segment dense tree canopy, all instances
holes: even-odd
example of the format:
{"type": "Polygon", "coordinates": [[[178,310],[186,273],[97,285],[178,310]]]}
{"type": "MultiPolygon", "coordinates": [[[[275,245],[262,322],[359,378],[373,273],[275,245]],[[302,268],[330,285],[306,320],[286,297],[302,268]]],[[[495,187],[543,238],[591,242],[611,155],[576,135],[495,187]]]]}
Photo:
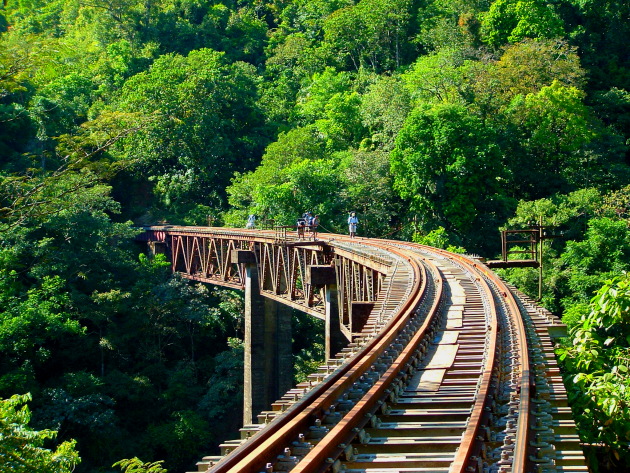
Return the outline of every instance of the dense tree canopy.
{"type": "MultiPolygon", "coordinates": [[[[135,224],[159,222],[244,226],[247,214],[290,226],[306,210],[319,214],[322,230],[343,231],[348,211],[359,213],[361,235],[407,239],[493,257],[499,250],[499,228],[525,228],[538,221],[557,237],[545,241],[543,302],[575,327],[576,351],[568,350],[565,363],[581,391],[595,395],[581,424],[586,431],[596,424],[617,436],[583,434],[586,440],[606,442],[618,454],[609,460],[623,464],[622,429],[628,422],[609,406],[627,381],[623,365],[608,357],[583,362],[581,348],[594,345],[604,308],[590,303],[594,291],[604,287],[598,301],[618,301],[626,280],[616,278],[630,269],[630,75],[628,2],[581,0],[296,0],[268,1],[168,0],[150,1],[6,0],[0,4],[0,396],[7,399],[31,393],[33,432],[58,431],[56,449],[75,441],[82,460],[75,471],[115,471],[112,465],[129,470],[144,468],[190,470],[200,455],[210,453],[240,422],[241,306],[239,295],[187,283],[171,276],[164,257],[148,258],[132,242],[135,224]],[[617,376],[599,379],[594,367],[616,369],[617,376]]],[[[302,375],[321,351],[321,341],[299,337],[295,339],[297,369],[302,375]]],[[[524,269],[503,273],[525,291],[537,292],[536,272],[524,269]]],[[[609,334],[618,356],[627,346],[614,330],[609,334]]],[[[604,323],[623,329],[623,315],[604,323]]]]}

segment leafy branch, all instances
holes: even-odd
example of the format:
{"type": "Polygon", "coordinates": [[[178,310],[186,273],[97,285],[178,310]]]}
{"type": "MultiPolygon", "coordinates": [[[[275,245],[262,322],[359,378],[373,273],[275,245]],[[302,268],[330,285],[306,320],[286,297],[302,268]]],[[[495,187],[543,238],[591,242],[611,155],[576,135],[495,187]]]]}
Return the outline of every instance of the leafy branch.
{"type": "Polygon", "coordinates": [[[117,462],[112,465],[115,467],[120,467],[124,473],[167,473],[167,469],[161,468],[164,461],[148,462],[143,462],[139,458],[135,457],[131,459],[124,459],[117,462]]]}
{"type": "Polygon", "coordinates": [[[57,138],[57,153],[62,155],[61,164],[53,171],[32,168],[20,175],[0,176],[0,234],[22,225],[32,218],[42,219],[59,213],[74,205],[72,196],[91,188],[133,164],[130,160],[116,161],[105,155],[117,143],[149,126],[154,119],[153,115],[149,117],[138,114],[113,112],[103,114],[96,119],[83,125],[77,135],[66,134],[57,138]]]}

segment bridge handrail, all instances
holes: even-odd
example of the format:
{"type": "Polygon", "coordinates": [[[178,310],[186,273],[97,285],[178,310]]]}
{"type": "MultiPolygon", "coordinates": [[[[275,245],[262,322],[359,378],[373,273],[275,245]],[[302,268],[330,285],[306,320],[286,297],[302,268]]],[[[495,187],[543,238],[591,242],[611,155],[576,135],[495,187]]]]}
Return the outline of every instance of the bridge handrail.
{"type": "MultiPolygon", "coordinates": [[[[194,227],[170,225],[148,225],[135,227],[148,232],[168,232],[175,235],[213,234],[249,240],[255,235],[256,239],[274,242],[274,236],[272,231],[227,228],[221,227],[194,227]]],[[[349,254],[353,254],[382,265],[387,266],[393,266],[393,259],[385,256],[386,255],[378,256],[359,248],[355,245],[348,245],[336,235],[330,238],[326,238],[327,233],[319,233],[320,238],[314,241],[320,244],[326,244],[341,248],[349,254]]],[[[296,228],[293,226],[281,226],[278,228],[296,228]]],[[[357,239],[357,243],[361,243],[360,239],[357,239]]],[[[310,239],[307,243],[314,243],[310,239]]],[[[143,239],[140,235],[137,239],[143,239]]]]}

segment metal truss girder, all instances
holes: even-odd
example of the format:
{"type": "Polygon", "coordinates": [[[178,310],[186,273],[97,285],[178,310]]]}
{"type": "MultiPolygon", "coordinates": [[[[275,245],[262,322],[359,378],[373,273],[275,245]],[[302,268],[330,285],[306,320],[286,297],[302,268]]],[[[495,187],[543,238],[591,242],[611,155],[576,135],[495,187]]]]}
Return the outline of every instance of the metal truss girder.
{"type": "Polygon", "coordinates": [[[309,266],[330,265],[335,268],[339,301],[339,315],[342,328],[351,333],[352,304],[358,302],[372,302],[377,300],[390,266],[387,261],[355,253],[344,248],[330,246],[322,242],[303,244],[287,244],[282,242],[230,232],[191,232],[162,230],[147,237],[152,241],[159,239],[170,247],[172,269],[188,279],[238,289],[244,288],[244,264],[233,263],[231,257],[232,252],[239,249],[246,249],[254,252],[259,272],[260,292],[265,296],[320,318],[324,318],[325,310],[324,286],[312,285],[307,275],[309,266]]]}

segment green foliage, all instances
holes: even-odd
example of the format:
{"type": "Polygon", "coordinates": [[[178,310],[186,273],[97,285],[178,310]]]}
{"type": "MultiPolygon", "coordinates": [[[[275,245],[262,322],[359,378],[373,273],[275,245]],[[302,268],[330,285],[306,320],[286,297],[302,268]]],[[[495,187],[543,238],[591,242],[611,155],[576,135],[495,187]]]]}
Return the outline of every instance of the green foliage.
{"type": "Polygon", "coordinates": [[[284,41],[271,48],[266,61],[265,74],[266,80],[260,85],[262,89],[260,103],[269,121],[279,124],[285,122],[294,123],[298,113],[295,111],[297,98],[301,85],[309,81],[314,74],[321,69],[321,57],[306,37],[302,34],[296,33],[286,37],[284,41]]]}
{"type": "MultiPolygon", "coordinates": [[[[600,219],[604,198],[596,189],[582,189],[566,195],[559,194],[551,197],[534,201],[520,201],[513,218],[509,219],[505,228],[531,228],[535,225],[543,224],[545,235],[553,237],[543,242],[544,267],[543,300],[547,307],[559,313],[563,310],[574,311],[574,306],[588,302],[592,294],[610,275],[611,265],[617,270],[625,268],[627,264],[624,239],[627,231],[619,221],[600,219]],[[604,256],[607,250],[599,246],[609,244],[620,245],[615,253],[604,256]],[[606,258],[602,265],[595,264],[596,258],[606,258]],[[587,253],[592,251],[595,260],[591,260],[587,253]]],[[[538,293],[537,272],[525,269],[512,269],[507,271],[508,279],[533,296],[538,293]]]]}
{"type": "MultiPolygon", "coordinates": [[[[361,234],[366,236],[385,237],[390,236],[404,213],[402,209],[402,203],[397,197],[392,187],[392,176],[389,170],[389,155],[385,152],[378,150],[371,151],[361,150],[340,154],[341,161],[339,170],[341,173],[342,187],[339,191],[340,196],[343,200],[342,208],[358,211],[361,219],[361,234]]],[[[348,219],[339,217],[338,224],[345,224],[348,219]]]]}
{"type": "Polygon", "coordinates": [[[135,457],[131,459],[124,459],[117,462],[111,465],[115,467],[120,467],[124,473],[167,473],[166,469],[162,468],[163,461],[149,462],[143,462],[139,458],[135,457]]]}
{"type": "Polygon", "coordinates": [[[412,17],[411,13],[413,2],[409,0],[363,0],[354,5],[340,9],[330,15],[324,23],[325,41],[329,43],[338,61],[357,70],[363,67],[368,67],[377,72],[390,71],[400,66],[403,61],[406,47],[405,38],[410,29],[412,17]]]}
{"type": "Polygon", "coordinates": [[[595,1],[591,0],[573,0],[569,3],[576,10],[573,16],[567,18],[572,27],[572,34],[575,42],[582,52],[583,61],[590,73],[590,82],[594,90],[607,91],[614,87],[627,90],[630,88],[630,75],[628,71],[629,62],[627,57],[620,53],[623,49],[623,38],[627,37],[630,29],[627,19],[630,12],[630,6],[627,2],[616,0],[595,1]]]}
{"type": "Polygon", "coordinates": [[[294,362],[294,380],[295,384],[305,381],[310,374],[316,371],[318,367],[325,361],[324,356],[325,347],[324,334],[325,332],[324,321],[314,318],[302,313],[295,311],[292,320],[292,326],[294,362]]]}
{"type": "Polygon", "coordinates": [[[124,158],[139,162],[137,172],[148,173],[149,180],[155,183],[154,192],[159,200],[170,212],[185,215],[191,211],[191,200],[197,199],[211,207],[220,207],[223,191],[233,170],[247,170],[251,158],[257,147],[258,139],[253,134],[259,124],[255,102],[256,94],[253,70],[244,64],[227,64],[221,53],[206,49],[191,52],[188,56],[165,55],[153,63],[149,71],[138,74],[124,84],[119,108],[155,117],[152,126],[126,140],[120,152],[124,158]]]}
{"type": "Polygon", "coordinates": [[[316,372],[320,365],[324,364],[324,354],[325,348],[323,344],[319,343],[315,343],[310,347],[302,349],[294,358],[294,383],[297,384],[308,380],[308,376],[313,373],[316,372]]]}
{"type": "Polygon", "coordinates": [[[420,244],[443,249],[456,253],[464,253],[466,252],[465,248],[450,244],[448,235],[446,231],[443,227],[439,227],[436,229],[431,231],[425,235],[416,232],[413,236],[413,241],[420,244]]]}
{"type": "Polygon", "coordinates": [[[597,215],[617,219],[615,218],[622,219],[626,221],[630,218],[630,186],[626,186],[618,190],[609,193],[604,196],[601,206],[597,208],[597,215]]]}
{"type": "Polygon", "coordinates": [[[395,138],[402,127],[407,116],[411,109],[409,94],[397,77],[381,76],[376,82],[370,85],[361,100],[360,111],[362,122],[371,134],[369,140],[371,146],[381,147],[385,150],[390,150],[394,145],[395,138]]]}
{"type": "Polygon", "coordinates": [[[474,48],[479,42],[479,13],[487,8],[485,0],[472,2],[436,0],[422,3],[418,15],[419,30],[414,42],[427,51],[452,50],[456,49],[461,51],[474,48]]]}
{"type": "Polygon", "coordinates": [[[627,408],[629,400],[628,389],[630,382],[630,367],[628,363],[630,352],[630,280],[626,274],[607,280],[590,303],[590,312],[585,312],[580,321],[571,331],[572,345],[567,345],[560,353],[569,371],[567,375],[572,378],[571,398],[578,414],[581,435],[587,442],[602,442],[612,449],[611,461],[621,466],[627,464],[628,458],[627,446],[630,439],[628,428],[630,424],[630,412],[627,408]]]}
{"type": "Polygon", "coordinates": [[[462,67],[463,59],[457,51],[447,49],[419,58],[402,77],[413,101],[420,106],[425,103],[434,103],[438,104],[451,103],[461,103],[461,93],[464,82],[464,77],[462,67]]]}
{"type": "Polygon", "coordinates": [[[496,47],[509,43],[515,43],[527,38],[553,38],[562,37],[564,33],[563,23],[551,5],[544,0],[497,0],[492,3],[487,14],[483,16],[482,27],[482,35],[487,43],[496,47]]]}
{"type": "Polygon", "coordinates": [[[148,434],[152,441],[158,452],[163,453],[170,459],[171,468],[178,471],[182,470],[189,463],[191,458],[205,447],[210,439],[208,434],[209,422],[192,410],[186,410],[182,411],[176,411],[171,414],[171,421],[154,427],[150,427],[148,434]]]}
{"type": "Polygon", "coordinates": [[[68,310],[71,304],[70,298],[62,290],[64,284],[60,277],[45,276],[42,281],[41,286],[29,289],[23,298],[16,298],[9,301],[0,314],[0,350],[3,354],[4,373],[0,378],[0,390],[4,393],[28,388],[28,380],[24,380],[26,384],[18,384],[15,375],[28,365],[41,366],[50,361],[51,352],[46,348],[48,344],[57,342],[69,336],[81,334],[83,330],[76,320],[72,320],[71,316],[68,310]]]}
{"type": "Polygon", "coordinates": [[[612,220],[607,218],[590,219],[585,236],[585,240],[580,242],[572,241],[567,242],[566,249],[561,256],[562,263],[570,269],[568,284],[574,299],[586,300],[602,285],[603,280],[621,272],[630,269],[630,230],[625,222],[612,220]]]}
{"type": "MultiPolygon", "coordinates": [[[[196,405],[203,392],[204,377],[210,377],[212,360],[218,351],[204,352],[197,347],[205,345],[224,347],[218,340],[236,331],[235,312],[238,305],[226,298],[223,302],[204,288],[169,278],[170,265],[163,256],[137,261],[127,245],[134,232],[125,224],[112,222],[109,216],[118,210],[106,186],[75,188],[60,201],[40,202],[40,206],[19,224],[4,231],[1,265],[0,330],[0,388],[4,394],[29,389],[38,393],[34,419],[41,425],[56,425],[63,439],[78,438],[86,468],[93,468],[96,461],[110,461],[141,451],[157,452],[170,442],[160,432],[182,429],[182,449],[169,450],[168,464],[183,470],[206,444],[207,419],[197,412],[180,416],[165,427],[162,421],[149,430],[149,423],[161,409],[166,420],[173,411],[181,412],[196,405]],[[25,227],[32,222],[38,226],[25,227]]],[[[46,180],[37,190],[49,195],[73,185],[72,172],[66,172],[66,179],[46,180]]]]}
{"type": "Polygon", "coordinates": [[[302,96],[298,99],[297,108],[299,115],[308,122],[314,122],[315,120],[324,118],[326,114],[326,107],[333,98],[345,93],[352,87],[352,78],[350,74],[346,72],[337,73],[333,68],[330,67],[325,69],[322,73],[315,73],[309,85],[302,89],[302,96]]]}
{"type": "MultiPolygon", "coordinates": [[[[0,391],[6,398],[16,392],[33,392],[33,423],[58,428],[61,441],[76,437],[83,460],[76,473],[106,469],[118,458],[164,458],[164,468],[186,470],[215,443],[234,435],[240,424],[242,299],[232,292],[212,290],[169,276],[169,263],[162,256],[138,258],[129,219],[145,224],[168,220],[175,224],[223,224],[242,227],[249,213],[290,225],[306,210],[319,213],[322,229],[344,233],[347,211],[358,211],[362,235],[413,239],[436,246],[465,248],[488,257],[498,251],[498,228],[525,228],[540,220],[557,237],[544,242],[544,303],[574,325],[595,289],[628,266],[629,113],[628,1],[473,0],[298,0],[235,2],[109,0],[105,2],[6,0],[0,10],[0,391]]],[[[303,377],[320,355],[321,341],[295,338],[296,362],[303,377]]],[[[515,269],[503,272],[527,292],[537,293],[536,271],[515,269]]],[[[121,468],[163,468],[134,459],[121,468]]]]}
{"type": "Polygon", "coordinates": [[[347,0],[298,0],[294,2],[287,2],[280,15],[283,27],[290,30],[298,31],[311,40],[314,39],[320,39],[324,35],[322,30],[325,19],[334,12],[346,7],[350,6],[354,3],[347,0]]]}
{"type": "Polygon", "coordinates": [[[611,152],[602,154],[598,151],[598,140],[605,139],[606,133],[583,101],[584,93],[573,87],[565,87],[555,80],[551,86],[542,88],[539,93],[515,96],[506,112],[511,152],[509,167],[513,170],[513,187],[518,193],[534,198],[556,193],[566,193],[582,187],[603,186],[611,179],[615,180],[615,163],[622,157],[611,152]]]}
{"type": "Polygon", "coordinates": [[[338,174],[336,170],[337,164],[334,160],[301,160],[284,169],[282,174],[285,180],[281,184],[268,186],[260,190],[258,198],[261,208],[267,210],[264,214],[279,222],[291,224],[308,209],[315,214],[320,215],[320,220],[325,227],[326,222],[332,221],[338,210],[336,206],[336,193],[340,187],[338,174]]]}
{"type": "Polygon", "coordinates": [[[603,198],[599,191],[593,188],[585,188],[568,194],[559,194],[534,201],[520,201],[514,215],[507,223],[512,228],[530,228],[535,224],[540,223],[544,226],[564,230],[567,237],[572,239],[583,235],[585,226],[590,218],[596,217],[603,205],[603,198]]]}
{"type": "Polygon", "coordinates": [[[396,141],[396,146],[391,155],[394,186],[402,198],[410,200],[412,210],[419,213],[422,225],[431,228],[439,225],[461,234],[469,232],[483,204],[497,198],[501,173],[498,150],[493,141],[492,132],[482,126],[480,120],[462,107],[454,105],[439,105],[431,108],[425,107],[415,109],[409,116],[396,141]]]}
{"type": "Polygon", "coordinates": [[[248,214],[255,213],[259,218],[270,219],[281,225],[295,225],[296,220],[307,210],[319,216],[322,231],[345,231],[346,212],[353,210],[358,211],[365,217],[362,234],[383,236],[390,233],[390,226],[399,210],[391,204],[398,201],[392,190],[388,155],[381,151],[351,151],[333,154],[328,159],[323,136],[317,134],[314,127],[295,129],[286,134],[281,134],[277,142],[269,146],[260,167],[252,173],[237,176],[227,190],[233,210],[225,216],[227,225],[243,226],[248,214]]]}
{"type": "Polygon", "coordinates": [[[490,75],[495,82],[495,87],[499,86],[501,95],[508,99],[519,94],[537,93],[544,87],[551,86],[555,80],[563,86],[575,88],[581,90],[585,83],[585,70],[581,67],[580,60],[576,49],[563,40],[538,38],[524,40],[506,47],[499,61],[496,62],[490,75]]]}
{"type": "Polygon", "coordinates": [[[64,442],[52,448],[46,448],[45,444],[56,438],[57,432],[50,430],[35,431],[28,425],[31,419],[31,413],[26,403],[32,399],[29,393],[24,395],[15,395],[8,399],[0,399],[0,435],[2,439],[0,443],[0,472],[7,473],[29,473],[33,471],[40,471],[44,473],[71,473],[80,461],[75,441],[64,442]]]}
{"type": "Polygon", "coordinates": [[[314,127],[296,128],[285,134],[280,134],[277,141],[269,146],[261,164],[254,172],[236,176],[228,190],[230,204],[235,208],[226,217],[226,223],[243,227],[248,214],[253,213],[263,218],[275,219],[277,223],[286,225],[291,224],[308,209],[317,213],[319,199],[334,199],[334,193],[330,194],[335,185],[336,173],[332,172],[333,162],[325,160],[325,143],[314,127]],[[319,194],[313,191],[321,185],[327,194],[319,194]],[[316,173],[320,182],[316,182],[308,175],[312,172],[316,173]]]}

